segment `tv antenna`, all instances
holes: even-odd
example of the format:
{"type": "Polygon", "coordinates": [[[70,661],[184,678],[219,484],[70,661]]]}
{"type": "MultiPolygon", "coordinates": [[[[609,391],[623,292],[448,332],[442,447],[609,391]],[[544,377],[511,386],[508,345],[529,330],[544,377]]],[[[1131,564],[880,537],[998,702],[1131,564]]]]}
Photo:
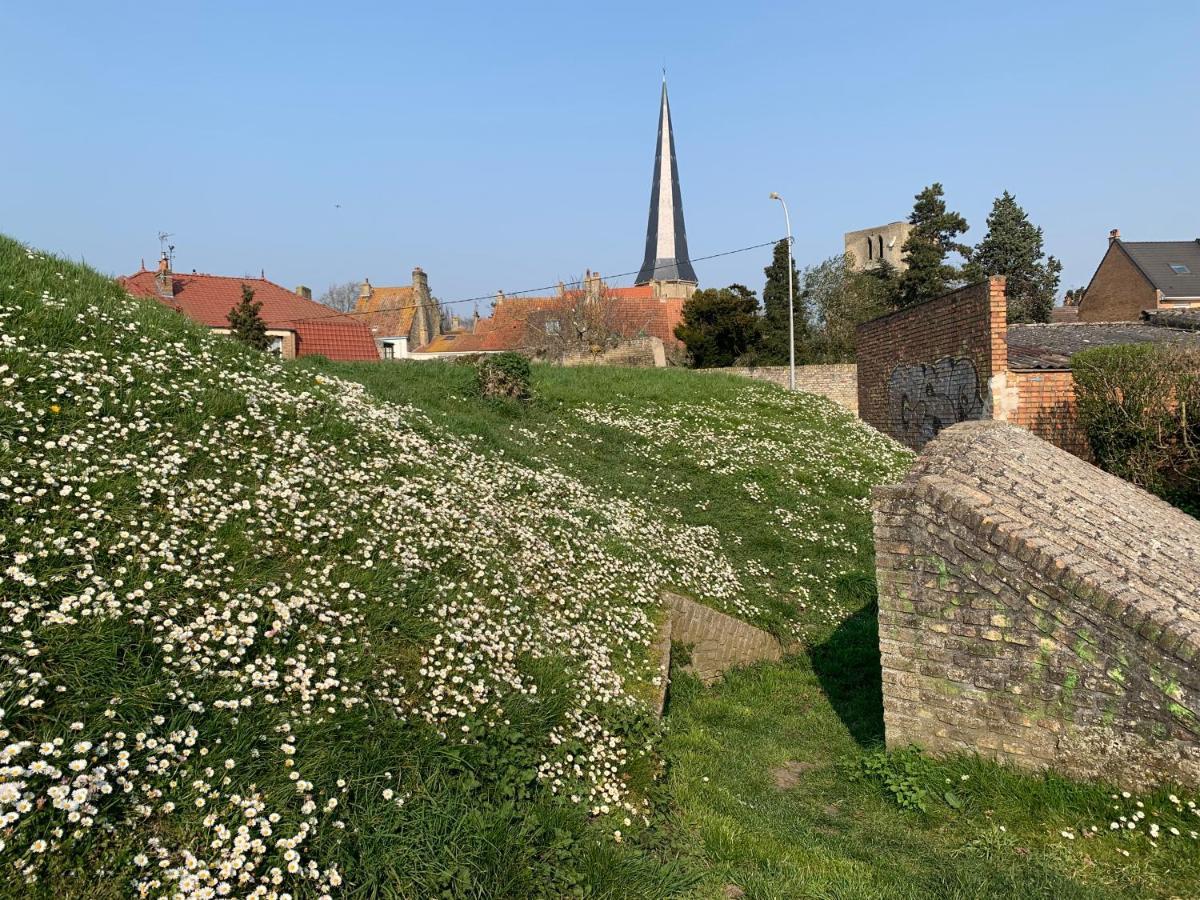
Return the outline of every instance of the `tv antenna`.
{"type": "Polygon", "coordinates": [[[167,259],[173,270],[175,244],[168,243],[173,234],[166,233],[159,231],[158,238],[160,242],[160,249],[162,256],[167,259]]]}

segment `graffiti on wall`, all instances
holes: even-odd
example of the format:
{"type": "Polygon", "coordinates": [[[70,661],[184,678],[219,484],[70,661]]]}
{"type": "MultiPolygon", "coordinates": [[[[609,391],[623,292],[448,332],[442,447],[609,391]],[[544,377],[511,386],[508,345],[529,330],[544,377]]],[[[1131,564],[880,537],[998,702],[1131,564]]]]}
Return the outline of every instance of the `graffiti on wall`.
{"type": "Polygon", "coordinates": [[[945,357],[931,364],[898,365],[893,371],[888,382],[889,421],[893,437],[910,447],[919,450],[943,428],[958,422],[983,417],[984,407],[977,371],[972,361],[964,357],[945,357]]]}

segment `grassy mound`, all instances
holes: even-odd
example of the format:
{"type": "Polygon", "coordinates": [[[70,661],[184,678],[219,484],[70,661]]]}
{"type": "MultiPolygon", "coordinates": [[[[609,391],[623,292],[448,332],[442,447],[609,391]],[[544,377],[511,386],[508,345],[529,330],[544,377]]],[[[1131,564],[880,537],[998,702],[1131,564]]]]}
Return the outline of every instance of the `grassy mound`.
{"type": "Polygon", "coordinates": [[[912,457],[826,400],[727,377],[682,372],[534,367],[532,401],[482,401],[469,365],[278,363],[213,336],[153,302],[132,299],[94,271],[0,240],[0,896],[729,897],[734,884],[751,897],[1189,896],[1200,873],[1196,802],[1164,791],[1145,799],[973,761],[883,753],[868,489],[897,477],[912,457]],[[799,651],[783,664],[748,669],[705,691],[680,676],[663,726],[646,704],[660,687],[648,649],[657,635],[665,586],[776,631],[799,651]]]}
{"type": "Polygon", "coordinates": [[[5,891],[17,895],[41,886],[59,893],[323,895],[348,884],[361,891],[464,896],[563,896],[582,884],[614,894],[669,893],[684,882],[657,854],[649,794],[658,766],[646,703],[657,677],[647,658],[664,583],[735,605],[743,585],[711,529],[685,525],[629,498],[597,495],[566,470],[513,461],[403,405],[368,399],[359,385],[272,362],[209,334],[154,303],[127,298],[107,278],[7,240],[0,244],[0,539],[4,624],[0,628],[0,807],[5,891]]]}

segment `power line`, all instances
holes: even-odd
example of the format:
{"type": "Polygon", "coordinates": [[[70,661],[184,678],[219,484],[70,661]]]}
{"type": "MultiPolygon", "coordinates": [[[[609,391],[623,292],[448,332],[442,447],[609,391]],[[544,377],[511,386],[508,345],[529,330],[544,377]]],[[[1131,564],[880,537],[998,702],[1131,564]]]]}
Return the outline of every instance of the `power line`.
{"type": "MultiPolygon", "coordinates": [[[[324,319],[366,315],[420,308],[420,304],[405,305],[385,307],[368,311],[331,312],[326,315],[289,319],[288,323],[298,323],[324,319]]],[[[778,244],[782,238],[741,248],[719,252],[691,259],[692,262],[699,262],[750,251],[778,244]]],[[[579,280],[567,282],[557,282],[551,285],[504,293],[505,298],[556,290],[560,284],[574,286],[584,284],[579,280]]],[[[482,295],[447,301],[438,300],[440,306],[444,307],[495,299],[495,292],[482,295]]],[[[607,276],[610,279],[614,280],[639,274],[641,269],[607,276]]],[[[673,267],[676,263],[668,263],[653,267],[653,269],[673,267]]]]}

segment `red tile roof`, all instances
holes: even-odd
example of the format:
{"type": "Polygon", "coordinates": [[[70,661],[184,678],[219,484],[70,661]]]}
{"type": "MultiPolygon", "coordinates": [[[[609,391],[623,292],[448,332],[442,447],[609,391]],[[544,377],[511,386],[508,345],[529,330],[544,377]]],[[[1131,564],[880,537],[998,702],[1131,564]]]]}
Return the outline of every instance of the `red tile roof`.
{"type": "MultiPolygon", "coordinates": [[[[529,318],[536,313],[562,309],[565,314],[575,301],[569,293],[563,296],[511,298],[497,299],[490,318],[478,320],[473,333],[459,335],[451,342],[435,343],[419,348],[416,352],[481,352],[523,349],[528,339],[529,318]]],[[[621,288],[606,288],[608,302],[612,303],[611,320],[614,329],[624,338],[650,336],[659,337],[669,349],[679,343],[674,334],[674,328],[682,319],[683,299],[655,299],[652,285],[621,288]]]]}
{"type": "Polygon", "coordinates": [[[167,299],[157,293],[155,272],[144,269],[118,280],[131,294],[156,299],[208,327],[229,328],[228,313],[241,300],[243,284],[254,290],[254,299],[262,303],[261,316],[269,329],[295,331],[298,356],[322,355],[335,360],[379,360],[379,354],[369,327],[354,318],[334,313],[330,308],[302,297],[264,278],[239,278],[202,274],[173,274],[173,298],[167,299]]]}

